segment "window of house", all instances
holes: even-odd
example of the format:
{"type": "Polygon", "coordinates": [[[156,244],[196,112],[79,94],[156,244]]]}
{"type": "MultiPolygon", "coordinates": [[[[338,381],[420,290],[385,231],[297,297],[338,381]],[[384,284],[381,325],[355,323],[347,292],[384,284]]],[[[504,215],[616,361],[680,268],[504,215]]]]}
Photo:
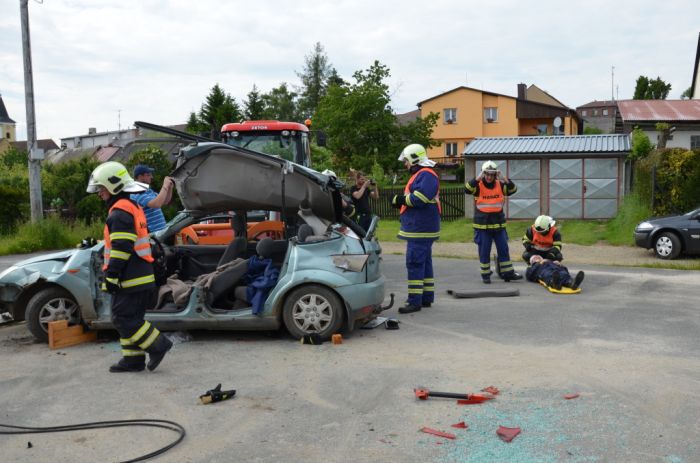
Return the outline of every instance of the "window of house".
{"type": "Polygon", "coordinates": [[[457,149],[458,143],[454,142],[452,143],[445,143],[445,155],[448,157],[452,157],[457,155],[457,149]]]}
{"type": "Polygon", "coordinates": [[[604,116],[608,116],[608,109],[603,109],[602,111],[602,115],[604,116]]]}
{"type": "Polygon", "coordinates": [[[691,134],[690,139],[690,148],[693,149],[700,149],[700,136],[692,136],[691,134]]]}
{"type": "Polygon", "coordinates": [[[587,116],[587,110],[582,110],[582,116],[585,117],[587,116]]]}
{"type": "Polygon", "coordinates": [[[457,121],[456,114],[457,109],[455,108],[445,108],[444,111],[444,119],[445,123],[449,124],[454,123],[457,121]]]}
{"type": "Polygon", "coordinates": [[[596,116],[598,115],[598,111],[599,110],[595,109],[593,110],[592,111],[592,116],[596,116]]]}
{"type": "Polygon", "coordinates": [[[538,130],[538,135],[547,135],[548,129],[548,124],[539,124],[536,126],[537,132],[538,130]]]}
{"type": "Polygon", "coordinates": [[[486,107],[488,108],[484,108],[484,121],[489,123],[498,121],[498,108],[494,107],[486,107]]]}
{"type": "Polygon", "coordinates": [[[8,131],[6,134],[6,138],[9,139],[10,139],[10,134],[8,131]]]}

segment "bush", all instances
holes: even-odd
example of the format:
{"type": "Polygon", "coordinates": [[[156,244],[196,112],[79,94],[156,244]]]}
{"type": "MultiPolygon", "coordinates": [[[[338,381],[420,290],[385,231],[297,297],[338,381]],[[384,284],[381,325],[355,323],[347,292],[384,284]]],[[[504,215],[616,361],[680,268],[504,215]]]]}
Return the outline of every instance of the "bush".
{"type": "Polygon", "coordinates": [[[78,215],[78,206],[86,197],[90,196],[86,191],[87,184],[91,173],[100,162],[88,157],[84,157],[57,164],[43,163],[42,179],[43,201],[44,205],[56,204],[61,200],[63,205],[67,210],[68,217],[74,217],[78,215]]]}
{"type": "Polygon", "coordinates": [[[656,150],[638,163],[637,175],[635,183],[635,190],[646,204],[651,204],[653,195],[653,214],[658,215],[686,212],[696,207],[700,200],[700,150],[689,151],[682,148],[670,148],[672,149],[656,150]],[[656,188],[652,192],[652,186],[655,182],[656,188]]]}
{"type": "Polygon", "coordinates": [[[14,228],[16,223],[27,219],[29,215],[29,204],[28,189],[0,183],[0,198],[3,198],[0,202],[0,233],[7,233],[14,228]]]}
{"type": "Polygon", "coordinates": [[[104,202],[95,194],[86,196],[79,201],[76,207],[76,214],[77,218],[87,223],[100,222],[105,220],[108,212],[104,202]]]}
{"type": "Polygon", "coordinates": [[[640,222],[650,217],[652,213],[649,203],[637,192],[633,192],[624,198],[616,216],[608,222],[606,228],[604,236],[609,243],[615,245],[635,245],[633,234],[635,226],[640,222]]]}
{"type": "Polygon", "coordinates": [[[103,224],[96,222],[92,224],[87,224],[83,222],[69,222],[56,217],[50,217],[36,223],[26,222],[20,225],[16,233],[0,236],[0,255],[11,254],[19,254],[47,250],[63,249],[75,247],[84,238],[88,236],[101,240],[103,224]]]}

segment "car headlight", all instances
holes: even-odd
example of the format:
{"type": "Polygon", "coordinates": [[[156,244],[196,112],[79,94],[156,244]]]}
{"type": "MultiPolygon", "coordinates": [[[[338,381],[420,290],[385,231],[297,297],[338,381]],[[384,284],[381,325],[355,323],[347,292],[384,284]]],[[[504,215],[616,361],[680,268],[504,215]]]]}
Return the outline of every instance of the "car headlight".
{"type": "Polygon", "coordinates": [[[638,231],[648,231],[654,228],[654,226],[650,223],[645,221],[638,224],[635,230],[638,231]]]}

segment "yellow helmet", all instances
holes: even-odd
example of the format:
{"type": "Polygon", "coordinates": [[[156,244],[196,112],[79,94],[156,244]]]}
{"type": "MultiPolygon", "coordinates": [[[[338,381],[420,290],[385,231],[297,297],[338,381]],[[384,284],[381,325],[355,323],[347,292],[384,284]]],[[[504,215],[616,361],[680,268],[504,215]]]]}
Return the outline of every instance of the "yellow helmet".
{"type": "Polygon", "coordinates": [[[426,150],[422,145],[418,144],[412,144],[405,147],[398,159],[400,161],[407,161],[412,166],[416,165],[420,165],[426,167],[433,167],[436,163],[428,158],[426,150]]]}
{"type": "Polygon", "coordinates": [[[110,161],[99,165],[93,171],[90,176],[88,186],[86,190],[89,193],[97,193],[100,186],[104,187],[112,196],[122,192],[135,193],[141,192],[148,189],[148,185],[135,181],[129,174],[125,166],[121,163],[110,161]]]}
{"type": "Polygon", "coordinates": [[[544,215],[540,215],[535,219],[534,224],[535,229],[539,232],[544,233],[548,232],[552,226],[554,226],[556,222],[552,217],[544,215]]]}

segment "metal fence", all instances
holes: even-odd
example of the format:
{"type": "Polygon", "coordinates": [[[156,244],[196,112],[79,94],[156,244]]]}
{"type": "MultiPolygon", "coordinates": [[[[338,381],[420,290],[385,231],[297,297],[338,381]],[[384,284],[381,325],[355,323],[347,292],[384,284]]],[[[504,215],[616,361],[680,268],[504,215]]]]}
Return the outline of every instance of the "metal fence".
{"type": "MultiPolygon", "coordinates": [[[[465,217],[465,201],[464,186],[443,188],[439,192],[442,211],[441,219],[447,221],[460,219],[465,217]]],[[[377,215],[383,219],[389,219],[398,220],[399,216],[399,209],[391,207],[391,201],[394,195],[399,194],[403,194],[403,187],[385,187],[380,189],[379,197],[377,200],[370,198],[370,206],[373,214],[377,215]]]]}

